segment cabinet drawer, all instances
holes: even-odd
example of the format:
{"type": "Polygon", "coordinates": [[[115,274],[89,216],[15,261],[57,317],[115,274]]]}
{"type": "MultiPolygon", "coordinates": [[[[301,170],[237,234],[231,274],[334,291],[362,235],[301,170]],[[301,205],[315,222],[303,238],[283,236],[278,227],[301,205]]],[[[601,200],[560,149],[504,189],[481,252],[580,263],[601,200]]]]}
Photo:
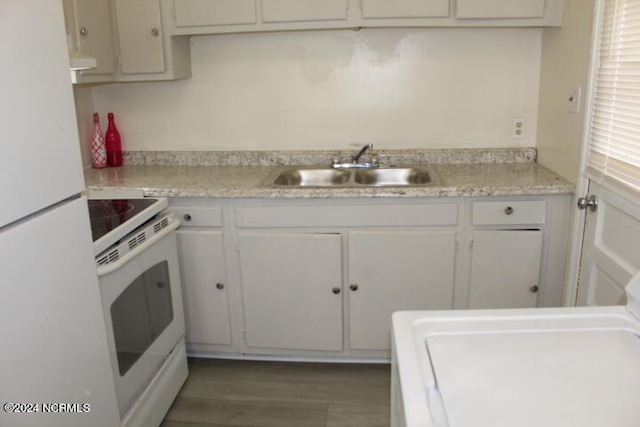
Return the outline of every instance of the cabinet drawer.
{"type": "Polygon", "coordinates": [[[545,223],[546,217],[546,201],[514,201],[504,200],[506,201],[484,202],[474,202],[472,211],[473,219],[473,225],[504,225],[527,224],[541,224],[545,223]]]}
{"type": "Polygon", "coordinates": [[[347,0],[262,0],[262,21],[266,23],[292,22],[335,20],[347,20],[347,0]]]}
{"type": "Polygon", "coordinates": [[[219,207],[170,207],[166,210],[175,214],[180,220],[183,227],[222,227],[222,209],[219,207]]]}
{"type": "Polygon", "coordinates": [[[256,4],[255,0],[174,0],[175,20],[176,27],[207,26],[225,25],[252,24],[256,24],[256,4]]]}
{"type": "Polygon", "coordinates": [[[386,0],[363,0],[362,7],[362,14],[363,18],[428,18],[449,17],[449,0],[396,0],[392,1],[386,0]]]}
{"type": "Polygon", "coordinates": [[[544,17],[545,5],[545,0],[457,0],[456,15],[457,18],[483,19],[484,18],[540,18],[544,17]]]}
{"type": "Polygon", "coordinates": [[[324,206],[320,205],[298,206],[278,206],[240,207],[236,209],[236,225],[240,227],[332,227],[355,226],[449,226],[456,225],[458,221],[458,205],[454,203],[435,203],[431,204],[401,205],[375,205],[324,206]]]}

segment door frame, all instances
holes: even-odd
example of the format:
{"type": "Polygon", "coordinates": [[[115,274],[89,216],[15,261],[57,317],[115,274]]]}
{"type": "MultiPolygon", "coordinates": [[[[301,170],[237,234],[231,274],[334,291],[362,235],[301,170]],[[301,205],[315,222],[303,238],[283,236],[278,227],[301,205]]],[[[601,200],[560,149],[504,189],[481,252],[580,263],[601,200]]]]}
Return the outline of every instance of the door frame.
{"type": "Polygon", "coordinates": [[[586,209],[578,209],[576,205],[578,198],[588,195],[590,181],[585,175],[589,154],[590,119],[593,108],[593,96],[595,88],[595,66],[598,56],[597,44],[599,37],[603,0],[596,0],[593,7],[595,7],[592,28],[588,78],[585,100],[585,112],[583,122],[579,166],[579,175],[577,179],[573,202],[574,207],[571,222],[569,244],[563,301],[564,306],[576,306],[580,270],[586,213],[586,209]]]}

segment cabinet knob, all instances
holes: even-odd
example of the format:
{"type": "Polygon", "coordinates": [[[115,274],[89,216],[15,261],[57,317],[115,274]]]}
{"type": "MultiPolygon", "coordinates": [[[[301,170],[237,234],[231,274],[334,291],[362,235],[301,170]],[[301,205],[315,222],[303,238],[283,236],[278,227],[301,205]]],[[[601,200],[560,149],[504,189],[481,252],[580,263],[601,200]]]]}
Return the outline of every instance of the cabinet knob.
{"type": "Polygon", "coordinates": [[[188,222],[192,220],[192,219],[191,215],[187,213],[188,214],[184,214],[183,219],[188,222]]]}
{"type": "Polygon", "coordinates": [[[153,28],[150,33],[153,37],[157,37],[159,34],[159,32],[158,28],[153,28]]]}
{"type": "Polygon", "coordinates": [[[530,292],[533,293],[537,293],[539,291],[539,287],[536,285],[534,285],[530,287],[530,292]]]}
{"type": "Polygon", "coordinates": [[[86,36],[88,35],[88,31],[86,27],[82,27],[79,31],[79,34],[82,36],[86,36]]]}
{"type": "Polygon", "coordinates": [[[509,206],[505,208],[504,212],[506,215],[510,215],[513,214],[514,210],[511,206],[509,206]]]}
{"type": "Polygon", "coordinates": [[[333,287],[332,290],[333,293],[336,294],[336,295],[341,293],[341,288],[339,287],[333,287]]]}
{"type": "Polygon", "coordinates": [[[220,290],[224,289],[225,285],[224,287],[224,284],[220,283],[216,283],[216,285],[215,285],[218,290],[220,290]]]}
{"type": "Polygon", "coordinates": [[[357,285],[359,284],[353,283],[355,284],[351,284],[349,288],[350,288],[351,291],[357,291],[359,286],[357,285]]]}

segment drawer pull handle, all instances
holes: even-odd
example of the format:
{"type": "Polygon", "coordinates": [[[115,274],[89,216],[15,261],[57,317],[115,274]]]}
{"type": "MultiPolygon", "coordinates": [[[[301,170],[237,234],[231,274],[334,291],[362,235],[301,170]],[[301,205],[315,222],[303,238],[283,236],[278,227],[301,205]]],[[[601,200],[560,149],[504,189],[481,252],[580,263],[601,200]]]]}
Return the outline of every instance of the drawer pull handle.
{"type": "Polygon", "coordinates": [[[336,295],[341,293],[341,288],[339,287],[333,287],[332,290],[333,294],[337,294],[336,295]]]}
{"type": "Polygon", "coordinates": [[[191,215],[187,213],[183,217],[184,220],[188,222],[192,220],[192,219],[191,215]]]}
{"type": "Polygon", "coordinates": [[[216,288],[219,290],[225,289],[223,288],[225,287],[224,284],[220,283],[216,283],[216,288]]]}
{"type": "Polygon", "coordinates": [[[510,215],[513,214],[514,210],[511,206],[509,206],[505,208],[504,212],[506,215],[510,215]]]}
{"type": "Polygon", "coordinates": [[[350,288],[351,291],[357,291],[359,287],[358,284],[354,283],[355,284],[351,284],[349,288],[350,288]]]}
{"type": "Polygon", "coordinates": [[[157,28],[153,28],[150,32],[150,33],[153,37],[157,37],[159,34],[159,29],[157,28]]]}
{"type": "Polygon", "coordinates": [[[530,292],[533,293],[537,293],[539,291],[539,287],[536,285],[534,285],[530,287],[530,292]]]}

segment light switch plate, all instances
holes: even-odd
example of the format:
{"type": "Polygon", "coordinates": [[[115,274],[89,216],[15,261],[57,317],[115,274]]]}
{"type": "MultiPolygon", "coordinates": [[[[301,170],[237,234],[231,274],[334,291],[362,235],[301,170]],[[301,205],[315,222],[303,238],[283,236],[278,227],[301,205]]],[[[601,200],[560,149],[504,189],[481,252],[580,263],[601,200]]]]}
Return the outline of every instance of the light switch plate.
{"type": "Polygon", "coordinates": [[[572,114],[579,114],[579,109],[581,97],[581,85],[573,85],[570,89],[569,94],[567,98],[567,111],[572,114]]]}

